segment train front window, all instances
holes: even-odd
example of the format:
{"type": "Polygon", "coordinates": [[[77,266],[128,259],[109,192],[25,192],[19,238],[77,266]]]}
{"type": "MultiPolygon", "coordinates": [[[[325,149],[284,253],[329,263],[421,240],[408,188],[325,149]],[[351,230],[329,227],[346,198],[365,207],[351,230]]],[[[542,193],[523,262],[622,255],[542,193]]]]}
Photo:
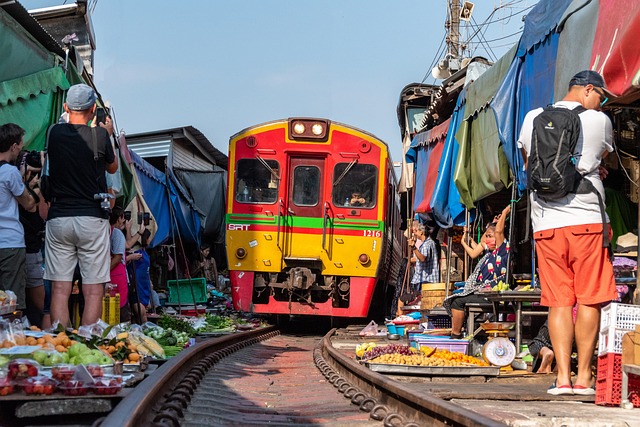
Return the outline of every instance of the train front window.
{"type": "Polygon", "coordinates": [[[241,203],[252,203],[271,204],[276,202],[278,194],[279,180],[279,165],[277,161],[273,160],[265,160],[266,164],[272,169],[268,169],[259,159],[242,159],[237,162],[236,171],[235,200],[241,203]]]}
{"type": "Polygon", "coordinates": [[[294,169],[293,198],[293,203],[298,206],[315,206],[318,204],[320,193],[320,168],[313,166],[298,166],[294,169]]]}
{"type": "Polygon", "coordinates": [[[335,206],[350,207],[372,208],[376,205],[377,182],[377,168],[373,165],[356,163],[351,165],[350,163],[340,163],[335,166],[334,171],[333,203],[335,206]]]}

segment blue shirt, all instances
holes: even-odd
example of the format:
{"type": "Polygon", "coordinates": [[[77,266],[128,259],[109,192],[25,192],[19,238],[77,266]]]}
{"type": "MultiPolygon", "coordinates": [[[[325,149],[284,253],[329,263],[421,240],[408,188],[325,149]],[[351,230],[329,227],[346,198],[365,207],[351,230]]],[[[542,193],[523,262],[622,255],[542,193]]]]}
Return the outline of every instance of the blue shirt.
{"type": "Polygon", "coordinates": [[[25,187],[19,171],[15,166],[8,164],[3,164],[0,168],[0,248],[24,248],[25,244],[23,227],[19,220],[18,201],[15,199],[24,193],[25,187]]]}

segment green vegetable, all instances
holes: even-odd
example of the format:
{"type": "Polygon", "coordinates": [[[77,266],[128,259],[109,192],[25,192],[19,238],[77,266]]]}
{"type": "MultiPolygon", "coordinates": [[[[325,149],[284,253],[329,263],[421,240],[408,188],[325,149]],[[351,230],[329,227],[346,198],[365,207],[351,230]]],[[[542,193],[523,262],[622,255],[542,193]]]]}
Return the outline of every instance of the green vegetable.
{"type": "Polygon", "coordinates": [[[158,321],[158,325],[166,329],[170,329],[181,332],[186,333],[190,336],[195,336],[196,332],[195,330],[187,321],[180,319],[164,314],[158,321]]]}

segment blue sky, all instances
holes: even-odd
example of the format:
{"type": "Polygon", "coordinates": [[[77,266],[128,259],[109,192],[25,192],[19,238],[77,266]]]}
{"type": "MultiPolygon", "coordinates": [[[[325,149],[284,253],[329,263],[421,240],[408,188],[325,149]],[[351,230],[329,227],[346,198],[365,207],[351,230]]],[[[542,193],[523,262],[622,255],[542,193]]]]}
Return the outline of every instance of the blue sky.
{"type": "MultiPolygon", "coordinates": [[[[228,138],[246,127],[267,121],[294,116],[322,117],[352,125],[374,134],[390,146],[394,161],[401,161],[401,145],[396,109],[400,91],[408,83],[422,81],[428,72],[427,83],[432,83],[430,68],[445,32],[444,26],[447,4],[446,0],[326,0],[322,1],[288,0],[203,0],[199,1],[129,0],[97,1],[93,16],[97,45],[95,56],[95,81],[104,99],[109,100],[115,110],[118,127],[128,134],[191,125],[202,131],[219,150],[227,154],[228,138]]],[[[485,35],[498,58],[518,39],[515,35],[501,40],[522,28],[521,15],[491,24],[485,35]]],[[[513,2],[517,8],[503,8],[494,14],[493,19],[506,17],[537,1],[477,0],[473,15],[478,23],[483,22],[495,7],[513,2]]],[[[61,0],[24,0],[23,4],[30,9],[65,3],[61,0]]],[[[486,52],[479,48],[475,54],[487,56],[486,52]]]]}

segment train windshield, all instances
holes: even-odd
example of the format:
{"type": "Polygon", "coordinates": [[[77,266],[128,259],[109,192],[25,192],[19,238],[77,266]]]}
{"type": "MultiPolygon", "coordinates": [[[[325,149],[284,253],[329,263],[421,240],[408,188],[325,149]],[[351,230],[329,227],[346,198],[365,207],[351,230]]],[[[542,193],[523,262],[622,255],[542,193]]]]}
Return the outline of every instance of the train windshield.
{"type": "Polygon", "coordinates": [[[357,164],[343,163],[338,163],[334,169],[333,205],[337,206],[370,208],[375,206],[376,202],[377,184],[377,174],[378,170],[374,165],[355,163],[357,164]],[[343,177],[339,181],[338,177],[343,177]]]}
{"type": "Polygon", "coordinates": [[[241,203],[257,203],[268,204],[275,203],[277,199],[279,183],[279,163],[274,160],[262,160],[270,167],[268,168],[258,159],[242,159],[237,162],[236,173],[235,200],[241,203]]]}
{"type": "Polygon", "coordinates": [[[320,169],[315,166],[297,166],[294,170],[293,203],[298,206],[316,206],[318,203],[320,195],[320,169]]]}

